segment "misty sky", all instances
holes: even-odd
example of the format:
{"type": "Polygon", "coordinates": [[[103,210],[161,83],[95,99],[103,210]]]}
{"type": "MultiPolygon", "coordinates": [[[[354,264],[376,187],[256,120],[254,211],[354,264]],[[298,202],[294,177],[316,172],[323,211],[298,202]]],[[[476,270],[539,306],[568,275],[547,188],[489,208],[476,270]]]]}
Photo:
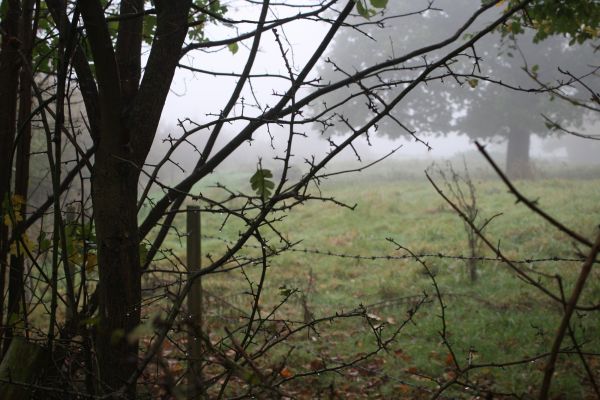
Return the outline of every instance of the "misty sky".
{"type": "MultiPolygon", "coordinates": [[[[206,114],[217,113],[225,105],[234,86],[234,79],[227,77],[216,77],[203,74],[197,74],[179,69],[177,74],[161,120],[162,125],[172,126],[179,119],[191,118],[196,121],[206,121],[206,114]]],[[[392,140],[385,138],[373,138],[371,148],[366,143],[358,143],[358,147],[365,158],[381,156],[391,149],[402,145],[402,149],[397,153],[397,157],[416,156],[432,156],[447,157],[457,152],[469,149],[469,139],[465,137],[452,137],[428,138],[433,149],[430,153],[425,146],[406,139],[392,140]]],[[[308,21],[302,21],[278,30],[294,49],[292,54],[295,67],[299,69],[310,56],[328,28],[326,24],[308,21]]],[[[226,72],[240,72],[243,68],[251,41],[247,40],[240,44],[238,53],[233,54],[226,48],[221,51],[194,55],[185,59],[189,65],[206,70],[226,72]]],[[[262,37],[259,55],[252,73],[271,73],[282,74],[286,73],[279,50],[272,33],[268,32],[262,37]]],[[[278,99],[270,94],[274,91],[284,91],[287,83],[277,79],[257,79],[252,81],[253,89],[259,98],[268,98],[272,103],[278,99]]],[[[327,142],[319,138],[318,132],[313,132],[312,137],[305,139],[299,139],[297,154],[314,152],[323,153],[328,149],[327,142]]],[[[256,19],[259,8],[250,7],[243,6],[230,8],[231,16],[237,18],[256,19]]],[[[212,25],[206,33],[209,38],[231,37],[235,35],[235,30],[212,25]]],[[[262,145],[267,147],[270,142],[268,135],[256,136],[255,147],[262,145]]],[[[252,96],[246,89],[244,96],[252,96]]],[[[235,132],[235,127],[231,127],[228,131],[235,132]]]]}
{"type": "MultiPolygon", "coordinates": [[[[204,122],[208,120],[207,114],[217,114],[224,107],[236,81],[230,77],[216,77],[204,74],[193,73],[179,69],[166,104],[161,122],[163,135],[167,131],[177,136],[177,129],[173,128],[178,119],[190,118],[197,122],[204,122]]],[[[373,147],[367,146],[366,141],[356,143],[362,156],[368,159],[383,155],[391,149],[403,145],[402,149],[395,154],[396,158],[419,157],[449,157],[458,152],[473,150],[474,146],[466,136],[451,135],[446,137],[425,137],[434,150],[428,152],[425,146],[406,139],[392,140],[385,138],[372,138],[373,147]]],[[[302,21],[279,29],[279,34],[293,47],[293,52],[289,53],[297,71],[304,64],[328,28],[325,24],[309,21],[302,21]]],[[[197,52],[182,61],[189,65],[206,70],[225,72],[240,72],[245,64],[251,39],[240,43],[238,52],[234,55],[226,48],[208,53],[197,52]]],[[[263,36],[258,57],[253,70],[254,74],[267,73],[286,74],[280,51],[271,32],[267,32],[263,36]]],[[[279,99],[272,93],[284,91],[287,82],[280,79],[252,79],[252,87],[255,95],[265,104],[272,104],[279,99]]],[[[324,154],[328,149],[327,142],[319,138],[318,132],[309,132],[304,130],[310,137],[306,139],[299,139],[296,155],[304,156],[314,152],[324,154]]],[[[258,19],[259,6],[249,7],[242,2],[230,2],[229,16],[233,18],[258,19]]],[[[565,151],[555,146],[541,146],[541,140],[534,137],[532,144],[532,156],[549,155],[565,156],[565,151]]],[[[259,132],[252,147],[266,158],[274,154],[269,148],[270,140],[267,132],[259,132]]],[[[212,39],[236,36],[235,30],[221,25],[211,25],[207,30],[207,37],[212,39]]],[[[224,130],[233,135],[240,127],[234,125],[224,130]]],[[[251,99],[253,94],[246,88],[242,96],[251,99]]],[[[274,132],[273,136],[285,138],[285,132],[274,132]]],[[[243,32],[249,27],[240,26],[238,31],[243,32]]],[[[499,150],[505,148],[503,144],[494,147],[499,150]]],[[[345,157],[354,157],[349,152],[345,157]]]]}

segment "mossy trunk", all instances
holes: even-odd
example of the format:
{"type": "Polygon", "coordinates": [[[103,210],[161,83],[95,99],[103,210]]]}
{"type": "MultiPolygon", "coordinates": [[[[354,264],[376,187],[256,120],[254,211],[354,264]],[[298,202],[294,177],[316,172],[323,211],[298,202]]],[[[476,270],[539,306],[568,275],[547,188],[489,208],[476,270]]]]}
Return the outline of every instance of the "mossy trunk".
{"type": "Polygon", "coordinates": [[[35,398],[45,398],[43,392],[39,389],[40,385],[40,381],[51,364],[50,352],[45,348],[29,341],[22,337],[13,337],[9,347],[0,365],[0,399],[5,400],[25,400],[35,398]],[[38,396],[34,395],[37,391],[38,396]]]}

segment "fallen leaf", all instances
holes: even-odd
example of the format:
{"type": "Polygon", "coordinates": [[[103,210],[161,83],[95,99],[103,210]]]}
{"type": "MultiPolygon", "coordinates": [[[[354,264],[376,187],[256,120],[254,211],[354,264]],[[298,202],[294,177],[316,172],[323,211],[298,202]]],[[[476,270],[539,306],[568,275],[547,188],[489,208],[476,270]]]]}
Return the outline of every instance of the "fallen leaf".
{"type": "Polygon", "coordinates": [[[310,362],[310,369],[314,371],[322,369],[326,368],[325,367],[325,365],[323,361],[318,359],[315,359],[310,362]]]}
{"type": "Polygon", "coordinates": [[[410,386],[409,386],[405,384],[402,384],[398,386],[398,390],[403,394],[409,394],[411,390],[410,386]]]}
{"type": "Polygon", "coordinates": [[[285,367],[280,371],[280,376],[282,376],[284,378],[289,378],[293,376],[294,375],[292,371],[289,368],[285,367]]]}
{"type": "Polygon", "coordinates": [[[398,349],[394,351],[395,356],[406,362],[410,362],[412,359],[412,357],[404,352],[402,349],[398,349]]]}
{"type": "Polygon", "coordinates": [[[450,380],[451,380],[455,379],[457,375],[455,371],[451,370],[450,371],[446,371],[443,375],[445,379],[450,380]]]}

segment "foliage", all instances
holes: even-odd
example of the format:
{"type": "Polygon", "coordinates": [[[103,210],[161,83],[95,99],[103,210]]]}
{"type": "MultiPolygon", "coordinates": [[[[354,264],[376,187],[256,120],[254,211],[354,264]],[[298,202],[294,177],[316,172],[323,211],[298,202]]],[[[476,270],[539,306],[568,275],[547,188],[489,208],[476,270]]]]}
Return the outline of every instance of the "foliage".
{"type": "Polygon", "coordinates": [[[250,183],[252,188],[257,194],[260,197],[265,200],[270,196],[276,184],[272,180],[273,176],[272,172],[268,169],[263,169],[260,165],[250,179],[250,183]]]}
{"type": "Polygon", "coordinates": [[[561,35],[570,38],[570,44],[578,43],[580,44],[590,40],[597,40],[600,36],[600,5],[597,1],[581,0],[571,0],[567,1],[555,0],[545,0],[541,1],[535,1],[527,8],[527,12],[522,13],[521,17],[515,20],[518,25],[512,31],[522,31],[521,24],[533,28],[535,31],[534,41],[538,42],[543,40],[553,35],[561,35]]]}
{"type": "MultiPolygon", "coordinates": [[[[569,79],[557,67],[579,77],[593,70],[596,57],[593,44],[584,33],[573,32],[579,44],[567,45],[570,40],[552,35],[566,30],[558,16],[549,30],[533,29],[522,21],[533,12],[541,18],[553,9],[553,1],[537,2],[509,23],[501,25],[501,33],[490,35],[446,65],[446,71],[423,83],[407,96],[404,107],[395,109],[392,118],[384,118],[377,126],[377,132],[393,137],[425,133],[444,135],[453,132],[466,134],[474,138],[506,137],[509,132],[517,130],[544,136],[550,134],[540,114],[551,115],[563,123],[573,125],[582,124],[585,111],[544,96],[538,96],[531,93],[536,84],[525,71],[533,67],[540,80],[551,86],[564,84],[569,79]]],[[[474,10],[481,4],[477,1],[465,0],[459,3],[439,1],[429,8],[426,2],[406,4],[397,2],[389,4],[380,21],[373,20],[371,24],[337,39],[327,61],[321,65],[321,75],[324,82],[338,80],[355,70],[366,70],[373,63],[392,59],[421,47],[426,43],[436,42],[456,31],[465,20],[465,10],[474,10]],[[386,19],[385,15],[409,14],[406,18],[386,19]],[[429,25],[436,25],[436,30],[429,29],[429,25]]],[[[435,49],[422,55],[422,60],[408,60],[402,68],[392,69],[378,76],[370,76],[349,86],[348,90],[328,97],[325,104],[336,104],[346,98],[352,99],[335,109],[331,120],[344,119],[353,127],[381,109],[380,101],[388,102],[404,89],[424,63],[434,61],[440,53],[435,49]],[[365,93],[367,87],[378,95],[365,93]]],[[[575,13],[583,15],[588,9],[592,9],[588,23],[596,23],[597,5],[589,1],[577,1],[562,5],[575,13]]],[[[336,124],[323,129],[338,135],[349,131],[345,124],[336,124]]],[[[477,31],[463,32],[465,38],[472,37],[477,31]]],[[[322,105],[314,105],[316,114],[323,109],[322,105]]],[[[487,13],[499,13],[499,8],[495,7],[487,13]]],[[[572,18],[565,17],[573,26],[577,24],[572,18]]],[[[591,76],[585,81],[594,86],[594,82],[591,76]]],[[[506,8],[514,3],[505,3],[506,8]]]]}
{"type": "Polygon", "coordinates": [[[377,9],[382,9],[387,6],[388,0],[369,0],[370,4],[373,8],[370,8],[368,4],[367,5],[367,0],[355,0],[356,4],[356,9],[359,14],[363,17],[368,19],[377,13],[377,9]]]}

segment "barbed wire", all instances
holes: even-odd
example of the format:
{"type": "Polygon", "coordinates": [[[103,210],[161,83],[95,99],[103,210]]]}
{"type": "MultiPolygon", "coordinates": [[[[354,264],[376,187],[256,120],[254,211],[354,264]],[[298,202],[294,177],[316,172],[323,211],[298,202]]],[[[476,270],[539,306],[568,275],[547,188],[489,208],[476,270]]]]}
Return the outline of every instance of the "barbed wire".
{"type": "MultiPolygon", "coordinates": [[[[275,253],[290,252],[308,254],[346,259],[369,261],[377,261],[381,260],[385,261],[413,259],[420,258],[431,258],[448,259],[465,261],[469,260],[482,261],[501,261],[501,259],[496,257],[476,256],[475,257],[458,254],[447,254],[440,252],[435,252],[423,253],[412,255],[408,254],[400,255],[393,255],[389,254],[383,255],[371,255],[342,253],[314,248],[302,247],[303,248],[290,246],[279,249],[275,249],[275,253]]],[[[547,262],[584,262],[585,258],[550,256],[549,257],[533,258],[529,258],[517,260],[509,260],[517,264],[529,264],[547,262]]],[[[220,236],[202,234],[201,237],[205,239],[218,240],[226,243],[232,244],[236,242],[220,236]]],[[[245,247],[260,249],[259,245],[246,244],[245,247]]],[[[600,264],[600,261],[596,261],[595,264],[600,264]]]]}

